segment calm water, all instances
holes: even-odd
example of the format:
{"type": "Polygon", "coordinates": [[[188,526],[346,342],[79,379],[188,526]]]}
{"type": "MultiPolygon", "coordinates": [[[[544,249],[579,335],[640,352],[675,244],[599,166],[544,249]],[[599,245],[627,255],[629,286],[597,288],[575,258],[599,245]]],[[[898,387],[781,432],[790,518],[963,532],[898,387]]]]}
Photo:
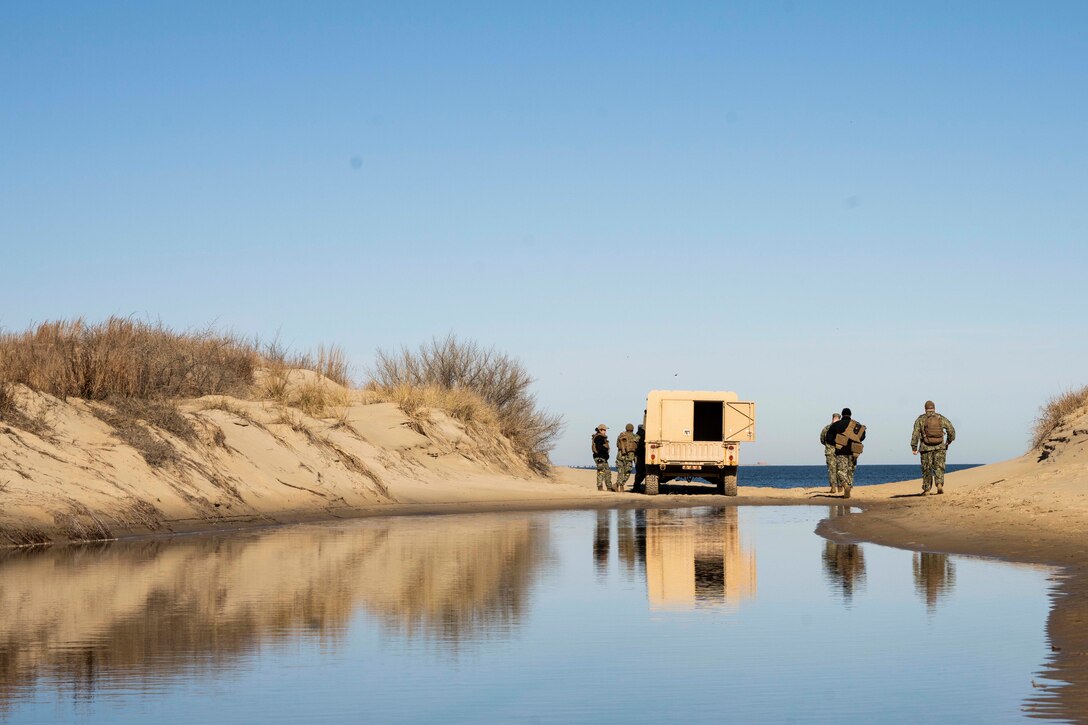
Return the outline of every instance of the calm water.
{"type": "Polygon", "coordinates": [[[875,722],[908,721],[997,722],[1020,719],[1046,654],[1048,570],[971,559],[827,542],[812,532],[821,517],[850,515],[847,508],[827,506],[466,515],[377,519],[202,537],[6,555],[0,561],[0,720],[14,723],[349,722],[875,722]]]}

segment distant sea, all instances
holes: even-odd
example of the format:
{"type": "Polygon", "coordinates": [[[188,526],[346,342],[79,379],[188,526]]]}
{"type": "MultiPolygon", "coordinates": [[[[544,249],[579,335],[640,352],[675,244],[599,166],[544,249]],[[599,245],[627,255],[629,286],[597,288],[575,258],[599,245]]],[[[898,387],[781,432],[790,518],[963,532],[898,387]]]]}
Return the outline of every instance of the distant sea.
{"type": "MultiPolygon", "coordinates": [[[[747,465],[739,467],[738,480],[739,486],[779,488],[809,488],[826,487],[828,482],[826,465],[747,465]]],[[[854,484],[860,486],[873,485],[921,478],[920,464],[868,465],[862,463],[856,468],[854,484]]],[[[945,472],[952,472],[972,468],[982,464],[948,464],[945,472]]],[[[592,468],[585,466],[578,466],[577,468],[592,468]]]]}

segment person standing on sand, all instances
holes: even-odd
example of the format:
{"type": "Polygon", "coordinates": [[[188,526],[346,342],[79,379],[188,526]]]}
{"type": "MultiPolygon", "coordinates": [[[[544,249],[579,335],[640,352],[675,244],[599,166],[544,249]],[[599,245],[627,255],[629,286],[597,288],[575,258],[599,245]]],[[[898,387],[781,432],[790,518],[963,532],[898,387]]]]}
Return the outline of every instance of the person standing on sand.
{"type": "Polygon", "coordinates": [[[592,437],[592,453],[597,469],[596,485],[598,491],[609,490],[611,476],[608,461],[610,454],[610,445],[607,435],[607,426],[602,423],[597,428],[595,433],[592,437]]]}
{"type": "Polygon", "coordinates": [[[850,408],[843,408],[840,420],[834,422],[829,426],[825,439],[835,445],[835,486],[843,490],[843,498],[850,498],[857,458],[860,454],[861,444],[866,435],[865,427],[851,418],[852,413],[850,408]]]}
{"type": "Polygon", "coordinates": [[[635,453],[635,474],[633,487],[635,491],[640,491],[646,475],[645,454],[645,426],[641,423],[637,429],[636,433],[638,441],[635,453]]]}
{"type": "Polygon", "coordinates": [[[840,414],[832,414],[831,418],[831,422],[822,429],[820,435],[820,443],[824,446],[826,466],[827,465],[829,485],[829,493],[841,492],[841,486],[837,486],[835,464],[835,447],[832,441],[827,440],[827,434],[830,426],[841,418],[840,414]]]}
{"type": "Polygon", "coordinates": [[[922,494],[926,495],[935,483],[936,485],[936,494],[943,494],[944,476],[946,461],[946,450],[956,437],[955,429],[948,419],[935,411],[935,404],[931,401],[926,401],[924,405],[925,412],[917,418],[914,424],[911,440],[912,455],[921,455],[921,465],[923,477],[922,494]]]}
{"type": "Polygon", "coordinates": [[[617,437],[617,455],[616,464],[617,472],[615,485],[612,489],[617,492],[624,491],[627,479],[630,475],[635,458],[635,452],[638,446],[638,437],[634,432],[634,424],[628,423],[624,431],[617,437]]]}

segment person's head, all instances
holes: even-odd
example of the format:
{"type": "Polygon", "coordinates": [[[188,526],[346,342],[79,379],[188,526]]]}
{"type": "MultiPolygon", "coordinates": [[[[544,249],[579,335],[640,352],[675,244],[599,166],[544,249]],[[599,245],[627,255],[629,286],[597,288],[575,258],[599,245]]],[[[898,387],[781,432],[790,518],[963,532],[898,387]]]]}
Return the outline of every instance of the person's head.
{"type": "Polygon", "coordinates": [[[602,423],[597,428],[597,433],[601,434],[605,434],[607,431],[607,427],[606,425],[602,423]]]}
{"type": "Polygon", "coordinates": [[[852,414],[851,409],[847,407],[844,407],[841,412],[841,417],[844,418],[849,418],[852,414]]]}
{"type": "Polygon", "coordinates": [[[644,432],[645,428],[644,424],[639,424],[637,428],[638,432],[644,432]]]}
{"type": "Polygon", "coordinates": [[[933,401],[927,400],[924,405],[925,411],[935,411],[935,405],[933,401]]]}
{"type": "Polygon", "coordinates": [[[841,415],[837,413],[833,413],[831,417],[832,423],[841,419],[841,415]]]}
{"type": "Polygon", "coordinates": [[[626,424],[625,429],[628,432],[633,432],[634,430],[634,425],[630,423],[626,424]]]}

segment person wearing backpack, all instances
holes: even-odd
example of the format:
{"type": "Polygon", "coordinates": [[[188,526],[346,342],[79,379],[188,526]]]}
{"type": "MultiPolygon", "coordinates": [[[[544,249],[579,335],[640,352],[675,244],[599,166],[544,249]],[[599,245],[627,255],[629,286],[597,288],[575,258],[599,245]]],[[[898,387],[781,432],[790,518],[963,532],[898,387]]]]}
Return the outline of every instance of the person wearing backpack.
{"type": "Polygon", "coordinates": [[[834,422],[830,425],[824,438],[835,446],[835,474],[836,488],[842,487],[843,498],[850,498],[857,459],[863,451],[863,444],[866,434],[866,427],[851,418],[852,414],[850,408],[843,408],[840,420],[834,422]]]}
{"type": "Polygon", "coordinates": [[[610,445],[607,434],[607,426],[602,423],[597,428],[592,437],[591,448],[597,471],[596,483],[598,491],[610,490],[610,470],[608,462],[610,455],[610,445]]]}
{"type": "Polygon", "coordinates": [[[955,440],[955,430],[951,422],[944,416],[936,412],[934,402],[926,400],[924,407],[925,412],[915,420],[911,441],[912,455],[921,455],[922,480],[922,494],[926,495],[935,484],[937,494],[943,494],[944,477],[947,447],[955,440]]]}
{"type": "Polygon", "coordinates": [[[634,424],[628,423],[624,431],[617,437],[617,455],[616,464],[617,472],[615,485],[612,490],[619,492],[623,492],[635,460],[635,455],[639,442],[639,438],[634,432],[634,424]]]}
{"type": "Polygon", "coordinates": [[[840,414],[836,413],[831,415],[831,423],[824,426],[820,433],[819,440],[824,447],[825,459],[828,471],[829,489],[829,493],[841,492],[842,489],[837,482],[835,462],[835,446],[833,441],[827,439],[827,434],[832,424],[841,418],[840,414]]]}
{"type": "Polygon", "coordinates": [[[636,492],[643,492],[642,486],[646,475],[645,454],[646,440],[645,428],[644,424],[640,424],[637,429],[636,434],[638,441],[635,453],[635,462],[634,466],[635,474],[633,488],[636,492]]]}

